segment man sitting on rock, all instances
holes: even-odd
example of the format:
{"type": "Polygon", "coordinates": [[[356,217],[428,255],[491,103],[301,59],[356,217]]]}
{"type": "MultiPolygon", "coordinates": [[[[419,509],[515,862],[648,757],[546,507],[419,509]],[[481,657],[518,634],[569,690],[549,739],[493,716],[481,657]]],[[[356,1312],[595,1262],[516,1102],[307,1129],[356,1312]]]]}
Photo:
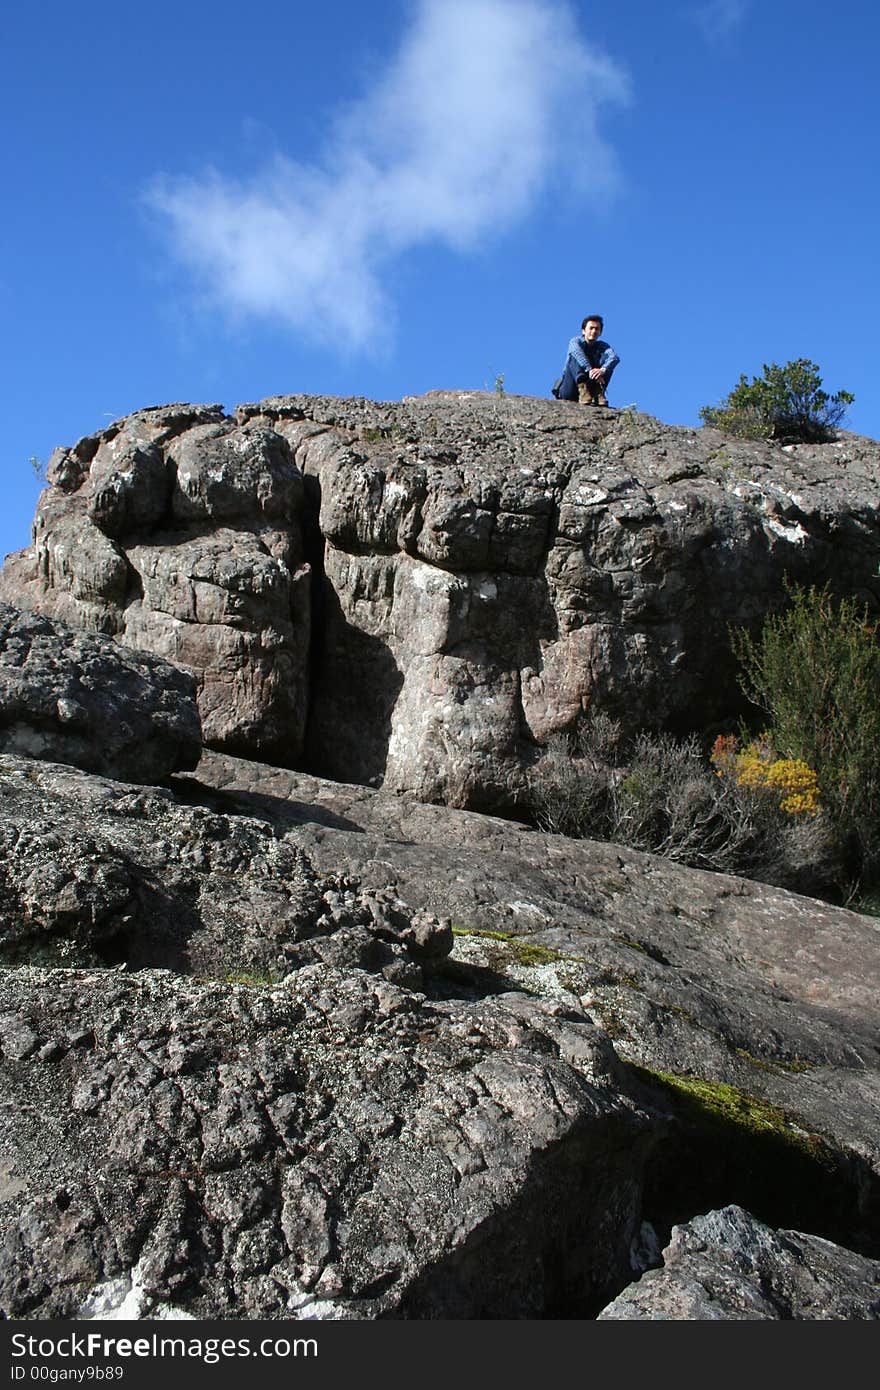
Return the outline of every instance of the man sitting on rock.
{"type": "Polygon", "coordinates": [[[553,388],[553,394],[560,400],[576,401],[587,406],[608,406],[606,391],[613,372],[620,359],[612,347],[599,336],[604,326],[602,316],[592,313],[583,319],[580,339],[576,337],[570,340],[563,375],[553,388]]]}

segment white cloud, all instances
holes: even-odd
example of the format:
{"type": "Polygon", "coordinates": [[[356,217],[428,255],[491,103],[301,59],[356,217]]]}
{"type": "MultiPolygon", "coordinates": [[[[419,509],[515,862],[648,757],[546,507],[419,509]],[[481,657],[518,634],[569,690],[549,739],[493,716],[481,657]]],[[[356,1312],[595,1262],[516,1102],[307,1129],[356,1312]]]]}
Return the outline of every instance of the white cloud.
{"type": "Polygon", "coordinates": [[[147,199],[161,215],[173,253],[195,273],[216,304],[240,314],[275,317],[310,338],[327,341],[342,332],[353,346],[363,346],[387,326],[391,312],[385,280],[395,255],[428,242],[466,252],[503,233],[534,211],[562,173],[568,186],[608,191],[615,178],[614,156],[597,129],[602,106],[627,99],[627,82],[621,70],[582,39],[569,0],[419,0],[397,55],[362,100],[339,113],[320,164],[306,165],[277,154],[252,176],[236,180],[211,170],[196,178],[164,177],[153,184],[147,199]]]}
{"type": "Polygon", "coordinates": [[[728,39],[744,20],[747,8],[748,0],[709,0],[693,12],[693,17],[701,28],[707,40],[712,44],[728,39]]]}

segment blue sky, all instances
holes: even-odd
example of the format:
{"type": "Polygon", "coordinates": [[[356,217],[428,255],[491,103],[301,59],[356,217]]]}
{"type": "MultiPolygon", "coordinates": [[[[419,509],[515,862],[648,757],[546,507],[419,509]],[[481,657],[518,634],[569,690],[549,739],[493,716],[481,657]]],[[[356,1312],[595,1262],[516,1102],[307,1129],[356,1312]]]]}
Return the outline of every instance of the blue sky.
{"type": "Polygon", "coordinates": [[[854,392],[848,427],[880,438],[877,335],[880,316],[877,67],[880,9],[872,0],[668,0],[574,3],[569,0],[395,0],[324,7],[269,0],[121,4],[20,0],[6,11],[0,35],[4,186],[0,280],[5,392],[0,556],[27,543],[39,485],[27,463],[139,407],[179,400],[235,404],[286,391],[391,398],[438,388],[491,388],[501,374],[506,391],[545,396],[584,313],[598,311],[622,359],[610,397],[676,424],[698,424],[698,411],[767,362],[807,357],[819,363],[826,388],[854,392]]]}

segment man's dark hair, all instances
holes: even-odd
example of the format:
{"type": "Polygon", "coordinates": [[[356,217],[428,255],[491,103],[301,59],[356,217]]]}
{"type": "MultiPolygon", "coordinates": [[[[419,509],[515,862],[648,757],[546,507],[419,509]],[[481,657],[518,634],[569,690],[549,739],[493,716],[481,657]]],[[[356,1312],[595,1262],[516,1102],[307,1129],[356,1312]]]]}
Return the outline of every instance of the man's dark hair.
{"type": "Polygon", "coordinates": [[[599,323],[600,330],[604,330],[604,321],[601,315],[597,314],[588,314],[582,321],[581,329],[583,330],[587,323],[593,321],[599,323]]]}

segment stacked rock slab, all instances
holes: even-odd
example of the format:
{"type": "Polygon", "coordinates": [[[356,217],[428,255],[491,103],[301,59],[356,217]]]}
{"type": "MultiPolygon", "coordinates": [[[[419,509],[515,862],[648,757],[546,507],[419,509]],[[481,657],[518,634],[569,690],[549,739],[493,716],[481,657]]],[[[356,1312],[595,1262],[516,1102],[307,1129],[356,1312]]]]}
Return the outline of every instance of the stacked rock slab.
{"type": "Polygon", "coordinates": [[[832,444],[782,447],[727,439],[715,431],[668,427],[634,412],[584,412],[570,404],[473,393],[436,393],[395,404],[301,396],[271,398],[225,417],[217,407],[180,406],[141,412],[55,456],[37,516],[33,548],[7,560],[0,583],[5,599],[150,649],[196,672],[204,733],[209,745],[351,781],[380,781],[429,799],[482,808],[509,808],[538,745],[555,731],[570,729],[587,708],[604,709],[625,728],[703,728],[729,715],[739,697],[729,647],[729,624],[755,624],[784,598],[784,576],[818,585],[830,578],[838,590],[880,608],[880,448],[849,435],[832,444]]]}
{"type": "Polygon", "coordinates": [[[728,1202],[750,1185],[763,1218],[813,1235],[763,1232],[743,1213],[735,1247],[724,1223],[694,1228],[695,1269],[665,1255],[673,1290],[644,1280],[605,1317],[876,1317],[877,1192],[876,931],[872,920],[781,892],[588,842],[570,842],[481,816],[212,756],[207,767],[158,790],[108,780],[67,766],[0,755],[0,944],[7,969],[0,970],[0,1080],[8,1102],[0,1119],[0,1308],[7,1317],[482,1318],[594,1316],[652,1260],[642,1227],[677,1211],[703,1211],[710,1178],[728,1202]],[[713,1142],[697,1144],[672,1102],[675,1074],[690,1089],[707,1077],[735,1104],[713,1142]],[[436,915],[439,901],[455,916],[455,932],[436,915]]]}
{"type": "Polygon", "coordinates": [[[57,617],[72,627],[110,634],[126,645],[149,650],[197,676],[199,711],[205,738],[215,744],[289,761],[301,753],[306,707],[310,610],[308,565],[303,562],[300,520],[302,481],[285,440],[265,425],[238,426],[217,407],[170,406],[142,412],[53,455],[36,517],[33,550],[9,558],[2,572],[2,592],[15,604],[57,617]]]}
{"type": "Polygon", "coordinates": [[[137,782],[154,783],[174,772],[194,768],[201,756],[201,735],[193,677],[150,653],[124,649],[105,636],[74,632],[46,618],[18,611],[0,602],[0,753],[18,753],[32,758],[67,763],[89,771],[137,782]]]}

